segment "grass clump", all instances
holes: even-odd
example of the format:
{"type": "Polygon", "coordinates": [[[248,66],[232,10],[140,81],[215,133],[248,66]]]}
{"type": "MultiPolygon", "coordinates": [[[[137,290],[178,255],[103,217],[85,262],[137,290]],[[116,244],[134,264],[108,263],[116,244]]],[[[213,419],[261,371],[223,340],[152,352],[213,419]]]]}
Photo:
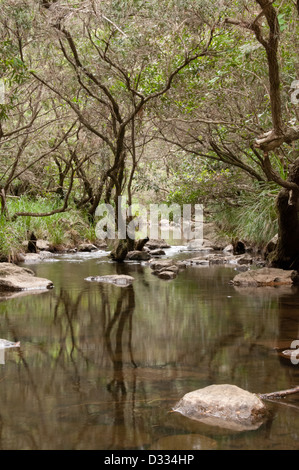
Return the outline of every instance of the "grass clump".
{"type": "Polygon", "coordinates": [[[253,188],[252,192],[242,193],[236,206],[231,206],[221,207],[221,210],[217,210],[214,214],[217,224],[221,227],[221,231],[227,235],[232,239],[236,238],[241,239],[258,248],[264,247],[278,231],[278,223],[275,203],[279,190],[276,186],[270,185],[264,186],[260,185],[253,188]]]}
{"type": "Polygon", "coordinates": [[[38,239],[47,240],[53,249],[58,249],[65,245],[70,246],[74,246],[82,241],[95,241],[96,237],[94,227],[90,224],[87,214],[78,210],[74,206],[65,212],[42,217],[24,216],[19,216],[13,219],[13,215],[19,212],[42,213],[46,213],[61,207],[61,201],[57,198],[41,198],[31,199],[27,196],[23,196],[18,198],[8,198],[7,205],[9,217],[0,216],[0,254],[2,258],[14,257],[16,253],[22,251],[24,248],[22,244],[29,239],[32,231],[38,239]]]}

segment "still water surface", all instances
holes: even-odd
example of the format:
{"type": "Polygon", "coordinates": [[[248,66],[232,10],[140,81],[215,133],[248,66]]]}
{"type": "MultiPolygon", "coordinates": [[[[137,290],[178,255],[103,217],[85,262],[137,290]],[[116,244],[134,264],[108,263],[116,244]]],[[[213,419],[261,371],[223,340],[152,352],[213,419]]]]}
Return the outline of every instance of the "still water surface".
{"type": "Polygon", "coordinates": [[[299,338],[299,292],[297,288],[240,289],[228,284],[236,273],[233,267],[189,267],[173,281],[163,281],[152,275],[149,266],[138,263],[111,263],[105,253],[57,256],[55,260],[28,266],[39,276],[51,279],[56,287],[52,291],[0,300],[0,338],[21,342],[21,347],[7,350],[0,366],[0,450],[90,450],[148,449],[152,450],[239,449],[299,449],[299,394],[268,403],[272,413],[271,418],[256,431],[237,432],[200,423],[172,412],[172,408],[185,393],[213,384],[230,383],[252,392],[263,393],[291,388],[299,384],[299,366],[280,356],[279,351],[290,347],[292,341],[299,338]],[[117,273],[133,275],[135,279],[133,285],[125,288],[83,281],[88,276],[117,273]]]}

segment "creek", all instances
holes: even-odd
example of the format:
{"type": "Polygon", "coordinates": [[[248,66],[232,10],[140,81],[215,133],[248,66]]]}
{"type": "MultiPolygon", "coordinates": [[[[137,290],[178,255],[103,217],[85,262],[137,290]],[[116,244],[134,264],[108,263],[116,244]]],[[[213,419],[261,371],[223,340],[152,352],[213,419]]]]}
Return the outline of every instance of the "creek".
{"type": "MultiPolygon", "coordinates": [[[[291,388],[299,384],[299,367],[280,354],[281,350],[290,348],[292,341],[299,338],[299,292],[298,287],[236,288],[228,282],[237,274],[234,266],[194,266],[185,268],[174,280],[164,281],[153,275],[148,264],[138,262],[112,263],[104,252],[54,256],[38,264],[25,264],[39,276],[54,281],[54,289],[36,294],[22,295],[0,300],[0,337],[21,343],[21,347],[5,350],[0,366],[0,385],[1,421],[0,448],[6,450],[130,450],[138,449],[165,450],[183,450],[212,449],[227,450],[276,449],[299,449],[299,393],[268,403],[272,417],[257,430],[239,432],[194,421],[172,411],[172,407],[186,393],[212,384],[229,383],[255,393],[264,393],[291,388]],[[129,274],[135,278],[132,286],[124,287],[85,281],[86,277],[108,274],[129,274]]],[[[166,250],[168,256],[180,259],[192,256],[176,247],[166,250]]]]}

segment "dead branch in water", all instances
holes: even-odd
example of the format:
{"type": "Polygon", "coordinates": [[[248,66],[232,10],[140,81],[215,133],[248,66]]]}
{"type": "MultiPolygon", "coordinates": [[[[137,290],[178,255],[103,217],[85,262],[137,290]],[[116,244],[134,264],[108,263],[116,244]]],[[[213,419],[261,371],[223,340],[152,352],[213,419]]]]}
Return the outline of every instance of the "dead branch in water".
{"type": "Polygon", "coordinates": [[[274,392],[270,393],[262,394],[258,394],[258,395],[261,399],[265,399],[280,398],[293,394],[294,394],[299,392],[299,386],[294,387],[294,388],[281,391],[274,392]]]}

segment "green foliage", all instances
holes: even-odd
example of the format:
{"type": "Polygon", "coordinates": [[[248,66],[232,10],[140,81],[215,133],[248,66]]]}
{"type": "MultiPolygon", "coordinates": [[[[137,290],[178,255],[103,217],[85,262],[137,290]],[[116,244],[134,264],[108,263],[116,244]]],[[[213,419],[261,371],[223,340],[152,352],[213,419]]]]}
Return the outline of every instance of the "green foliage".
{"type": "Polygon", "coordinates": [[[20,231],[19,224],[14,224],[10,223],[2,216],[0,216],[0,260],[2,256],[14,256],[20,249],[22,234],[25,234],[22,226],[20,231]]]}
{"type": "MultiPolygon", "coordinates": [[[[103,186],[103,198],[109,186],[108,170],[126,153],[125,168],[113,177],[124,176],[120,185],[127,191],[131,155],[138,164],[133,183],[134,200],[147,192],[164,203],[203,203],[210,209],[220,208],[225,228],[255,240],[269,235],[276,222],[276,217],[267,201],[274,201],[269,188],[254,187],[247,175],[255,172],[258,178],[262,173],[259,157],[251,150],[254,139],[272,126],[267,59],[264,49],[250,30],[220,20],[228,17],[250,23],[260,11],[255,0],[224,2],[213,0],[109,0],[105,2],[80,2],[73,0],[57,0],[49,10],[33,0],[0,0],[1,14],[0,79],[5,82],[7,102],[0,105],[1,137],[0,187],[6,187],[7,194],[22,194],[21,190],[38,196],[35,200],[24,197],[8,200],[9,215],[19,211],[46,212],[61,206],[61,201],[51,198],[58,185],[66,191],[71,180],[70,174],[75,170],[71,198],[84,203],[103,186]],[[167,93],[154,100],[149,98],[165,89],[174,70],[182,65],[185,59],[204,49],[212,30],[213,38],[208,54],[195,60],[176,74],[167,93]],[[79,124],[60,146],[55,146],[77,118],[79,124]],[[145,104],[135,117],[134,127],[131,119],[138,103],[143,104],[145,98],[145,104]],[[164,136],[164,150],[158,148],[164,136]],[[35,77],[30,74],[30,69],[37,71],[35,77]],[[161,140],[154,144],[159,131],[161,140]],[[36,109],[39,115],[34,119],[36,109]]],[[[22,241],[29,230],[34,230],[40,238],[48,237],[53,244],[63,244],[66,232],[78,222],[80,235],[91,238],[94,234],[83,214],[73,211],[45,218],[20,217],[13,223],[2,220],[1,251],[8,252],[22,241]]],[[[282,81],[282,105],[284,122],[293,125],[297,122],[296,110],[290,103],[289,86],[296,78],[296,22],[292,2],[277,2],[273,3],[277,11],[280,28],[279,58],[282,81]]],[[[274,169],[285,179],[296,149],[285,146],[269,156],[274,169]]],[[[259,19],[263,33],[268,34],[264,16],[259,19]]],[[[111,199],[116,195],[113,187],[111,199]]]]}
{"type": "Polygon", "coordinates": [[[17,56],[18,52],[11,40],[6,40],[1,43],[0,60],[0,78],[4,88],[5,94],[5,102],[0,103],[0,121],[8,119],[8,112],[13,106],[18,93],[16,87],[22,83],[27,77],[27,71],[25,66],[21,59],[17,56]]]}
{"type": "Polygon", "coordinates": [[[278,232],[278,225],[276,208],[275,204],[279,189],[272,183],[267,185],[255,185],[250,192],[242,192],[240,196],[238,206],[234,207],[226,205],[220,207],[213,212],[213,217],[217,222],[223,232],[233,238],[242,239],[254,244],[258,247],[264,247],[267,242],[278,232]]]}
{"type": "MultiPolygon", "coordinates": [[[[96,240],[94,228],[90,223],[86,214],[75,209],[62,213],[58,213],[51,216],[40,217],[20,216],[13,220],[9,220],[2,216],[0,218],[0,254],[6,256],[12,256],[23,249],[22,242],[28,240],[29,235],[33,231],[38,239],[45,239],[54,247],[61,245],[87,240],[92,241],[96,240]]],[[[9,214],[12,215],[17,212],[45,213],[60,207],[62,202],[57,198],[45,198],[39,197],[35,200],[25,196],[18,198],[9,198],[7,203],[9,214]]]]}
{"type": "Polygon", "coordinates": [[[169,192],[168,201],[183,204],[209,203],[222,199],[228,198],[233,196],[233,192],[232,188],[235,187],[237,175],[227,168],[215,167],[214,169],[211,164],[200,159],[199,165],[195,163],[197,159],[192,159],[188,161],[184,161],[182,166],[174,173],[174,188],[169,192]]]}

